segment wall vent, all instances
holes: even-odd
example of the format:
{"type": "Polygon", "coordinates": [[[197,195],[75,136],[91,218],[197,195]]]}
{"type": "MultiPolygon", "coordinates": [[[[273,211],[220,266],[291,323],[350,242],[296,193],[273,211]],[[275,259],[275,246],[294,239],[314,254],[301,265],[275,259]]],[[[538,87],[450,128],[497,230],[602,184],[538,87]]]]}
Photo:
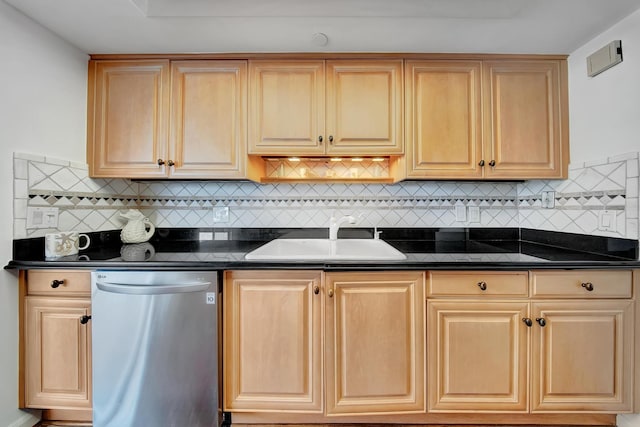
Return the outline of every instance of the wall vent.
{"type": "Polygon", "coordinates": [[[587,68],[588,76],[592,77],[620,63],[623,59],[622,55],[621,40],[615,40],[597,51],[591,55],[587,57],[587,68]]]}

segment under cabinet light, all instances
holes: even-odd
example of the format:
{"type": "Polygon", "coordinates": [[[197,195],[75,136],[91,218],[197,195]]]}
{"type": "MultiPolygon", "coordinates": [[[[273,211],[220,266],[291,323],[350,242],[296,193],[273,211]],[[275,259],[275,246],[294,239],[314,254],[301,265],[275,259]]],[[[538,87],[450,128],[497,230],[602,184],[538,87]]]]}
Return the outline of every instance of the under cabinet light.
{"type": "Polygon", "coordinates": [[[290,157],[287,159],[291,162],[299,162],[300,160],[300,158],[298,157],[290,157]]]}

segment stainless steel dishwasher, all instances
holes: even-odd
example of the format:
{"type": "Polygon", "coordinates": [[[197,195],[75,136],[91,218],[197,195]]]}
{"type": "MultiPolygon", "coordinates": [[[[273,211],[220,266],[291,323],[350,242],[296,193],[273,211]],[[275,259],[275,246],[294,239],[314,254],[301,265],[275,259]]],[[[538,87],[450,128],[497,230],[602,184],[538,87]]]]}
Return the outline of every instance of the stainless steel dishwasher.
{"type": "Polygon", "coordinates": [[[92,273],[93,426],[98,427],[202,427],[219,426],[222,420],[219,403],[218,366],[219,349],[218,340],[219,300],[218,275],[213,272],[149,271],[97,271],[92,273]]]}

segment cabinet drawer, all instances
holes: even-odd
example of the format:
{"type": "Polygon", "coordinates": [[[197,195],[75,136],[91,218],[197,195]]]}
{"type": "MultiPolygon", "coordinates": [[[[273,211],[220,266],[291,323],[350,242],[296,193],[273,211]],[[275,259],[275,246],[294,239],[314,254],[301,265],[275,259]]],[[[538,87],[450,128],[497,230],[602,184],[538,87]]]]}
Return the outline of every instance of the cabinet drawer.
{"type": "Polygon", "coordinates": [[[428,296],[473,296],[488,295],[493,296],[528,297],[528,272],[504,272],[482,271],[443,272],[435,271],[429,273],[428,288],[428,296]]]}
{"type": "Polygon", "coordinates": [[[27,272],[27,295],[46,295],[85,296],[90,295],[90,290],[91,280],[89,271],[55,270],[32,270],[27,272]],[[63,282],[58,283],[53,281],[63,282]]]}
{"type": "Polygon", "coordinates": [[[632,271],[609,271],[576,270],[572,271],[531,271],[532,297],[567,298],[630,298],[632,294],[632,271]]]}

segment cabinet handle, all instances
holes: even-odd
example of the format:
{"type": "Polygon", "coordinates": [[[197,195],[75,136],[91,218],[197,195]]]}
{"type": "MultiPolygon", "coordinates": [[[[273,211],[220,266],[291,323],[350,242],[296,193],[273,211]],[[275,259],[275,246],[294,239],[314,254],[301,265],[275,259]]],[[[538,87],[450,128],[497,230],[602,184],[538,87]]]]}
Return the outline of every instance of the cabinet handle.
{"type": "Polygon", "coordinates": [[[594,290],[594,287],[592,283],[590,282],[585,282],[587,283],[582,283],[581,286],[586,289],[586,290],[590,292],[594,290]]]}
{"type": "Polygon", "coordinates": [[[485,162],[486,161],[482,160],[477,164],[481,167],[484,167],[485,166],[485,162]]]}
{"type": "Polygon", "coordinates": [[[161,166],[165,164],[165,161],[162,159],[160,157],[157,161],[157,163],[160,167],[161,166]]]}
{"type": "Polygon", "coordinates": [[[485,291],[487,289],[487,285],[486,282],[482,281],[478,282],[477,284],[482,291],[485,291]]]}
{"type": "Polygon", "coordinates": [[[323,137],[321,134],[318,138],[318,141],[321,145],[323,141],[323,137]]]}
{"type": "Polygon", "coordinates": [[[167,165],[170,167],[175,165],[174,161],[172,160],[168,160],[167,165]]]}
{"type": "Polygon", "coordinates": [[[320,290],[319,286],[315,285],[313,290],[314,294],[318,295],[320,291],[320,290]]]}
{"type": "Polygon", "coordinates": [[[546,324],[546,322],[544,318],[536,318],[536,322],[542,327],[544,327],[546,324]]]}
{"type": "Polygon", "coordinates": [[[334,139],[332,135],[330,135],[329,138],[329,143],[332,144],[334,139]]]}
{"type": "Polygon", "coordinates": [[[527,327],[531,327],[533,323],[531,319],[529,318],[522,318],[522,320],[526,325],[527,327]]]}
{"type": "Polygon", "coordinates": [[[55,289],[56,287],[57,289],[60,285],[64,284],[64,279],[61,280],[55,279],[51,281],[51,287],[55,289]]]}
{"type": "Polygon", "coordinates": [[[92,316],[90,315],[83,315],[80,319],[80,323],[83,324],[87,324],[90,319],[91,321],[92,316]]]}
{"type": "Polygon", "coordinates": [[[333,297],[334,293],[333,289],[329,289],[327,292],[327,293],[330,298],[333,297]]]}
{"type": "Polygon", "coordinates": [[[489,163],[490,166],[493,167],[497,164],[496,163],[495,160],[491,160],[489,163]]]}

